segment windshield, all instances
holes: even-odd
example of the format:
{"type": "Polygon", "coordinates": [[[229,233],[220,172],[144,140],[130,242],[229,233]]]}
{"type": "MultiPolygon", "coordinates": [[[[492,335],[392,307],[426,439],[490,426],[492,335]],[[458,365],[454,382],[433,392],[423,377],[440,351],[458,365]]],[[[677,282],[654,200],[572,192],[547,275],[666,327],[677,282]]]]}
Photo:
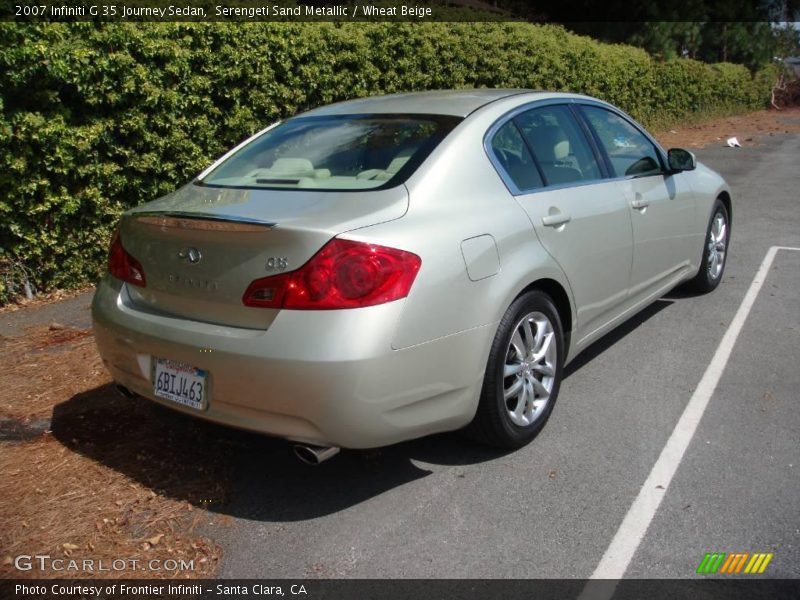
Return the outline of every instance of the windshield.
{"type": "Polygon", "coordinates": [[[460,121],[459,117],[423,115],[336,115],[332,116],[293,118],[266,132],[221,163],[197,184],[217,187],[332,190],[339,191],[374,189],[395,186],[405,181],[438,144],[460,121]]]}

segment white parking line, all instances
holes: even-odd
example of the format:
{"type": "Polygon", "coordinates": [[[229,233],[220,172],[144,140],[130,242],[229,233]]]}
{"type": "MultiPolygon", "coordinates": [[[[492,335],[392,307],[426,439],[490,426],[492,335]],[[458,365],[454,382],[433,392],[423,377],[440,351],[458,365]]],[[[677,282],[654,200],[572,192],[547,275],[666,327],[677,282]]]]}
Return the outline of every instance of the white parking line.
{"type": "MultiPolygon", "coordinates": [[[[722,375],[738,336],[770,269],[778,250],[800,251],[800,248],[773,246],[768,251],[737,311],[703,376],[650,473],[590,579],[618,580],[623,577],[654,516],[685,453],[722,375]]],[[[606,582],[602,585],[594,585],[590,581],[581,595],[582,599],[602,600],[612,598],[617,582],[606,582]]]]}

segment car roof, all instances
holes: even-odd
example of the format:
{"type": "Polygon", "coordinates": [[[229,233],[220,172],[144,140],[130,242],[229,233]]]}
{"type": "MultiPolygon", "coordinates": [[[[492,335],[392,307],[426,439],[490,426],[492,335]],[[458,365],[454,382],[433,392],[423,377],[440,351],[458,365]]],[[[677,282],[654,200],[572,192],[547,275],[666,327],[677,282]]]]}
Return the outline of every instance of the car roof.
{"type": "Polygon", "coordinates": [[[336,103],[311,110],[297,116],[318,116],[356,114],[429,114],[465,117],[479,108],[489,103],[516,95],[536,93],[545,93],[538,90],[524,89],[466,89],[462,90],[440,90],[377,96],[357,99],[336,103]]]}

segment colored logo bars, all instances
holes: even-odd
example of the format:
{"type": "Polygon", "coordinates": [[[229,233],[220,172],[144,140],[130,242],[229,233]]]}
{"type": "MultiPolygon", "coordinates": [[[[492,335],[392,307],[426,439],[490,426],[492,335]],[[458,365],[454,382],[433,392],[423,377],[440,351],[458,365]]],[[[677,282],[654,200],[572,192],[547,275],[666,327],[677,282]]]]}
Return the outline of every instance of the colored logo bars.
{"type": "Polygon", "coordinates": [[[714,574],[718,573],[723,574],[761,574],[763,573],[773,557],[773,553],[706,553],[696,571],[699,574],[714,574]]]}

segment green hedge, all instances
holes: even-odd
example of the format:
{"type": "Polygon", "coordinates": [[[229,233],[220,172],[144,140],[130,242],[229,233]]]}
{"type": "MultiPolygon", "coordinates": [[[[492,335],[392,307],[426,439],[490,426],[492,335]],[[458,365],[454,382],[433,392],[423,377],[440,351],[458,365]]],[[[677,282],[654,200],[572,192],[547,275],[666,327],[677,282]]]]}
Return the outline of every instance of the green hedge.
{"type": "Polygon", "coordinates": [[[660,63],[633,47],[601,44],[555,27],[515,23],[247,24],[4,24],[0,24],[0,249],[0,303],[19,291],[20,272],[28,271],[36,290],[71,287],[95,280],[103,268],[108,240],[122,210],[165,194],[191,178],[225,149],[272,121],[310,107],[352,97],[411,90],[468,87],[522,87],[590,93],[618,105],[646,123],[662,123],[695,112],[728,112],[762,107],[769,98],[770,78],[763,74],[753,77],[744,67],[727,64],[707,65],[686,59],[660,63]]]}

